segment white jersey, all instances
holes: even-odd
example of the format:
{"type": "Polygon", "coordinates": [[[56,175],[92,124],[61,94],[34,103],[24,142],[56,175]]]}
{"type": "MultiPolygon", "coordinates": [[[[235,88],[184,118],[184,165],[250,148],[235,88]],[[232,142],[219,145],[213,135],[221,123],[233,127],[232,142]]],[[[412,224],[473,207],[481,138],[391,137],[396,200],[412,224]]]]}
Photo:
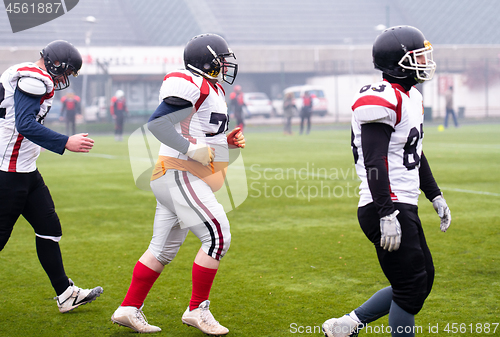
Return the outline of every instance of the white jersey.
{"type": "Polygon", "coordinates": [[[36,170],[36,161],[40,152],[40,146],[23,137],[16,129],[15,120],[14,93],[16,89],[18,81],[21,77],[32,77],[44,82],[46,89],[46,93],[41,99],[41,105],[40,110],[36,117],[37,122],[42,123],[52,103],[54,92],[54,85],[52,79],[48,73],[40,68],[35,64],[30,62],[26,62],[11,67],[4,72],[0,78],[0,82],[4,91],[4,98],[0,105],[0,111],[5,114],[4,118],[0,118],[0,171],[13,172],[31,172],[36,170]]]}
{"type": "MultiPolygon", "coordinates": [[[[213,85],[206,79],[200,76],[195,75],[189,71],[185,70],[179,70],[170,73],[165,76],[160,92],[160,104],[164,98],[172,96],[181,98],[192,103],[193,107],[191,115],[181,122],[175,125],[176,131],[189,141],[194,144],[200,143],[210,145],[215,151],[215,162],[228,162],[229,160],[227,140],[225,134],[228,127],[228,122],[227,105],[225,99],[225,92],[220,84],[213,85]]],[[[187,156],[172,148],[162,143],[159,151],[160,156],[166,156],[176,158],[183,160],[188,160],[187,156]]]]}
{"type": "Polygon", "coordinates": [[[399,85],[390,83],[385,80],[371,85],[364,86],[354,98],[352,121],[352,148],[356,163],[356,171],[361,180],[359,207],[363,206],[373,201],[371,193],[369,189],[361,144],[361,124],[374,122],[388,124],[396,130],[391,134],[386,164],[388,169],[389,185],[392,201],[417,205],[420,192],[419,170],[422,151],[423,127],[423,99],[421,94],[414,86],[407,92],[399,85]]]}

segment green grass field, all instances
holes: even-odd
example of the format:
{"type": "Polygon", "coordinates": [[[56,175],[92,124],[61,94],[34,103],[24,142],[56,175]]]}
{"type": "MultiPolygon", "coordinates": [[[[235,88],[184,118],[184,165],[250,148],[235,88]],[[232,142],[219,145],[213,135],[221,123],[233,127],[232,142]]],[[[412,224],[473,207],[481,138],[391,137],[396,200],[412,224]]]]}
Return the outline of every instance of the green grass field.
{"type": "MultiPolygon", "coordinates": [[[[373,247],[361,232],[356,219],[357,198],[355,194],[357,185],[350,146],[350,131],[347,125],[314,127],[310,136],[284,136],[278,127],[249,127],[246,133],[247,147],[243,152],[249,191],[246,201],[228,214],[232,230],[231,248],[222,262],[211,293],[211,308],[217,320],[230,329],[230,336],[320,336],[319,327],[327,319],[345,314],[358,306],[377,290],[388,285],[378,265],[373,247]]],[[[66,314],[60,314],[53,298],[55,294],[37,259],[33,230],[23,218],[19,220],[7,245],[0,255],[0,336],[131,336],[132,330],[111,324],[110,317],[124,297],[129,285],[134,265],[149,244],[156,203],[152,193],[139,190],[133,181],[126,142],[116,143],[111,136],[94,136],[95,146],[90,154],[67,153],[62,156],[47,152],[40,154],[38,166],[53,196],[64,234],[60,243],[67,275],[80,287],[88,288],[102,285],[104,292],[98,300],[66,314]]],[[[423,331],[416,336],[500,336],[500,327],[490,326],[489,332],[485,332],[485,323],[500,323],[500,125],[483,123],[438,132],[437,125],[428,125],[425,129],[424,150],[452,213],[453,221],[447,234],[440,232],[438,218],[431,204],[422,196],[420,202],[420,215],[437,270],[434,287],[423,309],[416,317],[416,323],[423,331]]],[[[191,264],[200,245],[195,235],[189,234],[176,259],[166,268],[147,298],[144,311],[150,323],[161,327],[163,336],[204,336],[200,331],[181,324],[181,316],[188,303],[191,290],[191,264]]],[[[386,316],[370,325],[375,328],[388,325],[386,316]]],[[[389,336],[374,329],[372,333],[361,332],[360,336],[389,336]]]]}

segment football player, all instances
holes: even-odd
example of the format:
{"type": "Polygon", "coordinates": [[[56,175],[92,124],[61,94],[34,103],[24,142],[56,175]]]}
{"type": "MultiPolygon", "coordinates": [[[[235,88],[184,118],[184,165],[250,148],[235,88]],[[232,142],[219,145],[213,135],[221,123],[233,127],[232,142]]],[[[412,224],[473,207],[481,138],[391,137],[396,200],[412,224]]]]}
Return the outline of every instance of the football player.
{"type": "Polygon", "coordinates": [[[61,112],[61,116],[64,120],[66,125],[66,134],[71,135],[76,133],[76,115],[81,113],[80,104],[80,97],[76,95],[72,90],[64,96],[60,100],[62,104],[61,112]]]}
{"type": "Polygon", "coordinates": [[[37,253],[40,263],[47,274],[56,293],[57,304],[60,312],[64,313],[96,299],[103,291],[101,287],[90,289],[80,289],[66,276],[59,245],[62,233],[61,226],[51,195],[36,165],[41,147],[62,155],[66,149],[73,152],[89,152],[95,142],[85,134],[78,134],[70,136],[62,135],[43,126],[44,119],[51,107],[55,90],[62,90],[70,86],[68,75],[77,76],[82,64],[81,55],[75,47],[66,41],[57,40],[48,44],[41,52],[41,58],[37,61],[17,64],[7,69],[0,77],[0,231],[0,251],[4,248],[10,236],[17,219],[21,215],[29,222],[35,231],[37,253]]]}
{"type": "Polygon", "coordinates": [[[229,160],[229,149],[236,151],[245,146],[245,139],[240,129],[236,128],[226,136],[228,125],[227,107],[221,82],[233,83],[237,72],[237,64],[229,61],[235,56],[223,38],[214,34],[205,34],[193,37],[184,48],[185,70],[174,71],[165,76],[160,92],[160,104],[148,121],[148,128],[161,142],[159,157],[151,178],[151,186],[157,200],[157,204],[152,239],[148,248],[136,264],[129,289],[121,305],[111,317],[113,322],[142,333],[161,332],[159,327],[148,324],[142,311],[145,299],[154,283],[166,265],[173,260],[190,230],[201,240],[201,247],[194,260],[192,271],[192,293],[190,302],[182,317],[182,322],[211,335],[225,335],[230,331],[214,319],[209,309],[209,294],[222,257],[227,253],[231,239],[229,222],[222,206],[216,199],[214,194],[223,184],[229,160]]]}
{"type": "Polygon", "coordinates": [[[125,97],[123,90],[117,90],[115,94],[111,99],[110,110],[111,115],[115,122],[115,141],[123,141],[123,129],[125,118],[128,114],[128,110],[125,97]]]}
{"type": "Polygon", "coordinates": [[[236,120],[236,126],[243,130],[244,126],[244,109],[243,109],[246,105],[244,99],[244,95],[242,91],[242,87],[239,85],[235,85],[234,90],[230,95],[230,104],[229,104],[231,112],[233,113],[236,120]]]}
{"type": "Polygon", "coordinates": [[[391,286],[380,290],[359,307],[343,317],[329,319],[322,325],[326,337],[357,336],[360,327],[388,314],[392,336],[414,336],[414,317],[421,309],[431,290],[434,277],[434,266],[418,214],[417,202],[421,190],[432,203],[440,218],[440,228],[444,233],[450,225],[451,217],[449,208],[433,176],[428,162],[422,150],[423,128],[423,95],[413,86],[432,79],[436,66],[432,57],[432,46],[418,29],[408,26],[397,26],[385,30],[376,39],[373,46],[373,65],[383,73],[383,80],[362,87],[356,95],[352,109],[352,147],[357,173],[361,180],[358,219],[363,232],[374,245],[380,265],[391,286]]]}

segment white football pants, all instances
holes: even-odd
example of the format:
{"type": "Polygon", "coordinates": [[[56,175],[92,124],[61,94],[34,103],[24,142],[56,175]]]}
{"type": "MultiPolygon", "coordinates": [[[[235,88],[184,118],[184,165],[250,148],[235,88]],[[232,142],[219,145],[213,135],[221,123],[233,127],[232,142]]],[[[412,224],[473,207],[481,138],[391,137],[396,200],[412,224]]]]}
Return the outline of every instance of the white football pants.
{"type": "Polygon", "coordinates": [[[190,230],[201,240],[203,252],[218,260],[224,256],[230,245],[231,237],[228,219],[222,205],[218,202],[210,187],[204,181],[188,172],[169,169],[161,178],[151,181],[151,187],[157,199],[157,205],[154,223],[153,236],[149,246],[151,253],[164,265],[170,263],[176,255],[190,230]]]}

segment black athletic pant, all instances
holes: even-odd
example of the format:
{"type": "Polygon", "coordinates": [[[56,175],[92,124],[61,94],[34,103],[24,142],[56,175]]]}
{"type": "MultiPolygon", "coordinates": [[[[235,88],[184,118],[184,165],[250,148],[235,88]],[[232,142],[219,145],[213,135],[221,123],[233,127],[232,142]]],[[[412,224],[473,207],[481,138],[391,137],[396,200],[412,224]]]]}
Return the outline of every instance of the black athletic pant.
{"type": "Polygon", "coordinates": [[[307,128],[306,133],[309,134],[311,127],[311,120],[312,112],[311,107],[303,107],[301,114],[300,130],[300,134],[304,133],[303,132],[304,126],[304,122],[308,123],[307,124],[307,128]]]}
{"type": "Polygon", "coordinates": [[[395,208],[401,212],[397,217],[401,225],[402,239],[400,247],[397,251],[389,252],[380,247],[380,241],[381,237],[379,216],[373,202],[358,209],[358,219],[361,227],[366,236],[375,246],[380,265],[393,290],[393,300],[404,310],[414,315],[420,311],[431,290],[434,278],[434,268],[431,254],[427,245],[424,234],[418,214],[418,206],[401,203],[394,203],[395,208]]]}
{"type": "Polygon", "coordinates": [[[115,123],[115,135],[120,136],[123,134],[123,130],[125,119],[125,112],[123,111],[115,111],[116,118],[115,123]]]}
{"type": "Polygon", "coordinates": [[[244,127],[244,113],[242,107],[237,107],[234,112],[234,114],[236,121],[236,127],[244,127]]]}
{"type": "Polygon", "coordinates": [[[76,134],[76,121],[75,123],[76,117],[76,112],[72,110],[70,110],[66,112],[65,119],[66,131],[66,135],[69,136],[76,134]]]}
{"type": "Polygon", "coordinates": [[[33,228],[37,236],[36,241],[37,254],[41,264],[48,276],[58,296],[70,285],[64,270],[59,244],[50,238],[59,238],[63,235],[59,219],[55,211],[55,207],[49,191],[38,170],[28,173],[21,173],[0,171],[0,252],[4,248],[11,235],[13,228],[21,214],[28,221],[33,228]]]}

